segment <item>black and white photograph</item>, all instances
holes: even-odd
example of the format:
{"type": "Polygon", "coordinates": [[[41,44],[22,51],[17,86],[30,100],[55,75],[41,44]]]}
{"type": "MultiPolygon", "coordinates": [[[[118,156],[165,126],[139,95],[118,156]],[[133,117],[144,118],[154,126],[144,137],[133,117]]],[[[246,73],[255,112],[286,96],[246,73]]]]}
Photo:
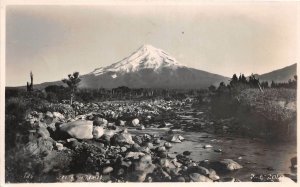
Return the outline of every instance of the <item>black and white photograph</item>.
{"type": "Polygon", "coordinates": [[[70,183],[155,183],[171,184],[199,182],[242,182],[280,182],[292,185],[297,183],[297,64],[300,59],[299,34],[300,1],[152,1],[118,1],[102,3],[73,3],[69,1],[51,3],[11,3],[5,0],[1,5],[1,112],[1,143],[3,180],[0,184],[47,183],[63,184],[70,183]]]}

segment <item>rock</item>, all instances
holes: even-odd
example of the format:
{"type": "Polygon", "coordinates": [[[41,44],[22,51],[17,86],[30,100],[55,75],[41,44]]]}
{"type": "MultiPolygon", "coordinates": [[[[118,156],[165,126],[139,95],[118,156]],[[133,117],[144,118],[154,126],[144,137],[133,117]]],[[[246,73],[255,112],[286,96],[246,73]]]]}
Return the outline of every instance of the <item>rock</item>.
{"type": "Polygon", "coordinates": [[[57,150],[61,151],[62,149],[63,151],[64,147],[62,143],[56,143],[55,145],[57,150]]]}
{"type": "Polygon", "coordinates": [[[166,152],[166,147],[165,146],[161,146],[156,148],[157,152],[166,152]]]}
{"type": "Polygon", "coordinates": [[[123,168],[119,168],[121,169],[118,169],[117,174],[117,176],[121,176],[125,174],[125,170],[123,168]]]}
{"type": "Polygon", "coordinates": [[[218,171],[230,171],[237,170],[243,168],[241,165],[231,159],[223,159],[223,160],[212,163],[212,168],[218,171]]]}
{"type": "Polygon", "coordinates": [[[175,181],[178,182],[185,182],[185,178],[181,176],[179,177],[177,177],[175,181]]]}
{"type": "Polygon", "coordinates": [[[115,126],[115,123],[108,123],[107,126],[108,129],[115,130],[117,129],[117,126],[115,126]]]}
{"type": "Polygon", "coordinates": [[[181,142],[182,141],[185,139],[183,136],[179,135],[178,134],[178,138],[181,142]]]}
{"type": "Polygon", "coordinates": [[[218,152],[221,153],[222,151],[222,149],[215,149],[214,152],[218,152]]]}
{"type": "Polygon", "coordinates": [[[121,146],[125,144],[129,144],[131,145],[135,143],[132,139],[132,136],[128,133],[123,133],[125,132],[117,134],[116,134],[111,138],[111,142],[115,145],[119,145],[121,146]]]}
{"type": "Polygon", "coordinates": [[[126,121],[119,120],[117,124],[117,125],[121,126],[125,126],[126,122],[126,121]]]}
{"type": "Polygon", "coordinates": [[[140,145],[139,147],[139,145],[135,143],[136,144],[131,145],[133,146],[131,147],[132,151],[137,152],[142,152],[142,149],[140,145]]]}
{"type": "Polygon", "coordinates": [[[189,173],[197,173],[202,175],[207,176],[210,174],[209,170],[203,167],[199,166],[191,166],[193,167],[189,167],[187,171],[189,173]]]}
{"type": "Polygon", "coordinates": [[[129,181],[137,182],[141,182],[145,181],[147,174],[151,173],[154,171],[155,167],[156,166],[152,164],[151,157],[150,155],[147,155],[143,156],[137,161],[133,163],[132,170],[134,172],[130,172],[129,175],[129,181]]]}
{"type": "Polygon", "coordinates": [[[31,141],[26,144],[25,148],[31,156],[32,155],[42,155],[44,156],[49,154],[53,149],[53,141],[50,141],[50,139],[44,139],[41,137],[35,141],[31,141]]]}
{"type": "Polygon", "coordinates": [[[102,174],[106,175],[112,172],[113,170],[113,168],[109,166],[108,166],[104,168],[103,167],[102,174]]]}
{"type": "Polygon", "coordinates": [[[220,178],[216,173],[216,171],[212,169],[209,169],[209,176],[208,177],[213,180],[216,181],[214,180],[219,180],[220,178]]]}
{"type": "Polygon", "coordinates": [[[208,148],[212,148],[213,146],[208,144],[206,145],[204,145],[203,148],[207,149],[208,148]]]}
{"type": "Polygon", "coordinates": [[[136,129],[139,130],[144,130],[145,128],[144,124],[143,126],[142,124],[141,126],[136,129]]]}
{"type": "Polygon", "coordinates": [[[47,124],[49,124],[53,122],[53,114],[51,112],[47,111],[45,115],[44,122],[47,124]]]}
{"type": "Polygon", "coordinates": [[[149,148],[150,149],[151,149],[153,148],[153,144],[149,142],[146,142],[145,144],[144,142],[144,146],[149,148]]]}
{"type": "Polygon", "coordinates": [[[92,131],[93,137],[94,139],[98,139],[103,136],[104,132],[104,131],[103,127],[99,126],[95,126],[94,128],[93,126],[93,133],[92,131]]]}
{"type": "Polygon", "coordinates": [[[191,180],[191,182],[213,182],[212,180],[205,176],[197,173],[192,173],[190,174],[189,175],[189,176],[191,180]]]}
{"type": "Polygon", "coordinates": [[[60,120],[64,120],[65,119],[64,115],[60,114],[62,113],[57,112],[53,112],[53,117],[59,119],[60,120]]]}
{"type": "Polygon", "coordinates": [[[47,111],[45,115],[46,118],[53,118],[53,114],[51,112],[47,111]]]}
{"type": "Polygon", "coordinates": [[[74,138],[71,138],[67,139],[67,142],[77,141],[78,140],[74,138]]]}
{"type": "Polygon", "coordinates": [[[92,121],[78,120],[76,121],[70,122],[62,124],[59,127],[60,131],[64,132],[70,135],[71,137],[79,139],[92,139],[93,137],[93,133],[92,135],[93,130],[93,126],[92,121]]]}
{"type": "Polygon", "coordinates": [[[183,139],[184,141],[184,138],[180,135],[178,135],[170,134],[170,135],[166,137],[166,139],[167,141],[177,143],[181,143],[183,139]]]}
{"type": "Polygon", "coordinates": [[[220,181],[225,182],[235,182],[235,178],[231,177],[227,177],[225,178],[224,178],[220,181]]]}
{"type": "Polygon", "coordinates": [[[123,146],[124,147],[119,148],[121,149],[121,152],[126,152],[127,150],[127,148],[123,146]]]}
{"type": "Polygon", "coordinates": [[[168,142],[165,142],[164,146],[168,149],[170,149],[172,146],[172,144],[168,142]]]}
{"type": "Polygon", "coordinates": [[[104,130],[104,135],[111,137],[115,135],[116,133],[116,131],[107,129],[104,130]]]}
{"type": "Polygon", "coordinates": [[[161,158],[167,158],[168,155],[166,151],[162,151],[164,152],[158,152],[158,155],[157,156],[161,158]]]}
{"type": "Polygon", "coordinates": [[[157,145],[161,143],[161,140],[157,138],[157,140],[156,138],[153,142],[153,144],[155,144],[157,145]]]}
{"type": "Polygon", "coordinates": [[[125,157],[126,158],[132,158],[137,159],[141,156],[144,156],[145,154],[141,152],[128,152],[125,157]]]}
{"type": "Polygon", "coordinates": [[[135,126],[133,127],[139,126],[139,119],[135,118],[137,119],[133,119],[132,122],[132,126],[135,126]]]}
{"type": "Polygon", "coordinates": [[[106,134],[104,134],[101,138],[102,141],[107,144],[111,144],[110,143],[111,136],[110,136],[106,134]]]}
{"type": "Polygon", "coordinates": [[[98,117],[96,117],[93,122],[93,125],[96,126],[105,126],[109,123],[108,122],[106,119],[98,117]]]}
{"type": "Polygon", "coordinates": [[[170,162],[167,158],[161,158],[163,159],[159,159],[159,165],[163,168],[169,168],[171,163],[170,162]]]}
{"type": "Polygon", "coordinates": [[[48,129],[44,127],[40,127],[37,132],[37,134],[41,137],[45,139],[48,139],[50,136],[50,134],[48,130],[46,130],[48,129]]]}
{"type": "Polygon", "coordinates": [[[183,155],[188,156],[192,153],[189,151],[185,151],[184,150],[183,155]]]}
{"type": "Polygon", "coordinates": [[[133,139],[134,142],[140,145],[143,143],[142,137],[140,136],[134,136],[133,139]]]}

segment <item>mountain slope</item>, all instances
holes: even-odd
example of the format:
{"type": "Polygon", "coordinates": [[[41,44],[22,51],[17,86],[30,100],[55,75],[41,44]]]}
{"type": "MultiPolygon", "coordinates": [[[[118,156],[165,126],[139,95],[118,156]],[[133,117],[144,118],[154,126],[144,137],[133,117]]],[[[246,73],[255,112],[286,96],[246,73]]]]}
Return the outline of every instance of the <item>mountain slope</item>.
{"type": "Polygon", "coordinates": [[[295,62],[295,64],[279,69],[271,72],[260,75],[258,75],[258,77],[261,81],[265,81],[272,82],[272,81],[277,82],[288,82],[289,79],[294,79],[294,75],[298,74],[297,73],[297,65],[295,62]]]}
{"type": "Polygon", "coordinates": [[[97,68],[92,72],[81,77],[82,79],[80,86],[82,88],[114,88],[120,86],[125,86],[133,88],[178,88],[182,89],[201,88],[206,88],[212,84],[217,85],[223,81],[227,81],[229,78],[215,74],[191,68],[181,64],[167,53],[150,45],[144,45],[125,59],[106,67],[97,68]]]}

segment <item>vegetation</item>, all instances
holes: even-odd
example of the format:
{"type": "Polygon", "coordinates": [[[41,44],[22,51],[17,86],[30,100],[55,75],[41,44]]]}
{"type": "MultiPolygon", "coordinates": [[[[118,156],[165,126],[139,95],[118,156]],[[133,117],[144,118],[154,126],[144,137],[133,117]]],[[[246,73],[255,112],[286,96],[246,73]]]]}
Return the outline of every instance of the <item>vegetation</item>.
{"type": "Polygon", "coordinates": [[[28,81],[27,83],[27,91],[33,91],[33,75],[31,71],[30,74],[30,78],[31,80],[30,85],[28,81]]]}
{"type": "Polygon", "coordinates": [[[70,103],[72,106],[73,99],[75,95],[75,93],[77,89],[78,85],[81,80],[79,77],[79,72],[74,72],[73,74],[69,74],[68,77],[68,79],[63,79],[62,82],[66,84],[67,84],[70,89],[71,93],[69,94],[71,95],[70,98],[70,103]]]}
{"type": "Polygon", "coordinates": [[[222,82],[217,89],[210,87],[209,90],[213,93],[211,105],[212,109],[212,114],[217,118],[228,118],[233,117],[239,120],[237,128],[239,128],[241,134],[246,133],[249,135],[267,137],[271,140],[280,139],[292,139],[295,137],[296,119],[296,94],[297,76],[294,76],[294,80],[290,80],[286,83],[278,83],[272,82],[271,87],[268,86],[268,82],[260,82],[253,74],[247,78],[243,75],[237,77],[235,73],[227,86],[222,82]]]}

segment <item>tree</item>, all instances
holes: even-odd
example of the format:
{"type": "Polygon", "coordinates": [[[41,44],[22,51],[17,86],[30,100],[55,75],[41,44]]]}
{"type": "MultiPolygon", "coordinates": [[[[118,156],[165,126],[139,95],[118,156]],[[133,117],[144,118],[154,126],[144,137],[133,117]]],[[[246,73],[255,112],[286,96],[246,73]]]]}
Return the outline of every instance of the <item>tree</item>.
{"type": "Polygon", "coordinates": [[[62,82],[66,84],[67,84],[70,89],[71,92],[70,103],[72,106],[74,95],[75,97],[75,93],[77,89],[78,85],[81,80],[79,77],[79,72],[74,72],[73,75],[71,74],[68,75],[68,79],[63,79],[62,82]]]}

